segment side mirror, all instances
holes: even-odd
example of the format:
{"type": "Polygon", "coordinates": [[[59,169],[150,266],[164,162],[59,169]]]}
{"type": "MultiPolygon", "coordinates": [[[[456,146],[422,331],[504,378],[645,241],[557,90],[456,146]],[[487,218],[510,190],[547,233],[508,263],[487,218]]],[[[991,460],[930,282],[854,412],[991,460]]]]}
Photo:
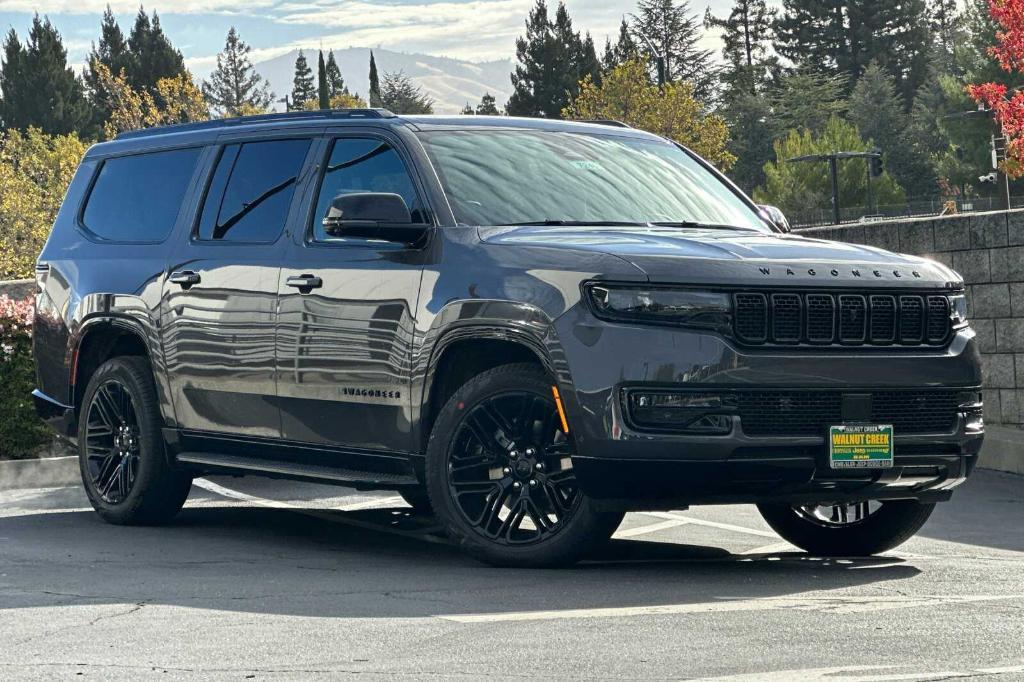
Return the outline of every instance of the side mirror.
{"type": "Polygon", "coordinates": [[[413,223],[410,209],[401,195],[388,193],[353,193],[340,195],[333,199],[327,214],[322,221],[325,233],[330,237],[343,238],[359,238],[406,243],[416,243],[430,227],[426,225],[413,223]]]}
{"type": "Polygon", "coordinates": [[[778,229],[781,233],[790,233],[792,229],[790,224],[784,213],[778,207],[767,205],[759,205],[758,207],[763,218],[778,229]]]}

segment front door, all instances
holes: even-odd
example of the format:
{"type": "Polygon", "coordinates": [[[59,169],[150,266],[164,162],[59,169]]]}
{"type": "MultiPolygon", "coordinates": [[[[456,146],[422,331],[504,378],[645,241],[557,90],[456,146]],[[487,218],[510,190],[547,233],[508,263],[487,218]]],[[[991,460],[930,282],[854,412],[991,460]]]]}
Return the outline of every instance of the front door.
{"type": "Polygon", "coordinates": [[[178,252],[165,285],[162,336],[166,367],[179,429],[252,436],[280,437],[280,412],[276,402],[275,351],[278,285],[287,243],[285,228],[296,205],[296,186],[314,142],[310,137],[231,142],[221,145],[190,240],[178,252]]]}
{"type": "Polygon", "coordinates": [[[306,232],[294,239],[282,274],[279,292],[279,384],[283,434],[286,439],[362,450],[408,452],[411,448],[410,381],[414,318],[426,250],[421,246],[416,248],[372,239],[331,237],[321,224],[335,197],[347,193],[371,192],[399,194],[405,199],[416,222],[427,222],[427,212],[399,145],[393,141],[368,134],[330,139],[321,163],[319,188],[310,196],[306,232]]]}

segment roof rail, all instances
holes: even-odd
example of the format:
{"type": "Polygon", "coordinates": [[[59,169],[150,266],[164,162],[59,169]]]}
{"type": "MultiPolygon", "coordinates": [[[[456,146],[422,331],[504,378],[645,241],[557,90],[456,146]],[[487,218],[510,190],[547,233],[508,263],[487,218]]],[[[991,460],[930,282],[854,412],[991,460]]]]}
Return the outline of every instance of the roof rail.
{"type": "Polygon", "coordinates": [[[211,120],[147,128],[120,133],[115,139],[120,140],[141,138],[156,135],[234,127],[262,123],[329,120],[334,119],[346,120],[355,119],[381,119],[396,118],[395,114],[385,109],[362,108],[364,109],[338,109],[273,113],[211,120]]]}
{"type": "Polygon", "coordinates": [[[615,127],[632,129],[632,126],[620,121],[607,119],[602,119],[600,120],[581,120],[576,122],[615,127]]]}

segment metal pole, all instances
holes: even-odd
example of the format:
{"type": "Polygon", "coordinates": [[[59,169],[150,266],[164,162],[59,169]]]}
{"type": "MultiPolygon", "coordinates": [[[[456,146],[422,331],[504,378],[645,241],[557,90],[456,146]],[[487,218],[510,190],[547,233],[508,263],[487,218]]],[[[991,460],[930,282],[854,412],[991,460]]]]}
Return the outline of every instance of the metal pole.
{"type": "Polygon", "coordinates": [[[872,159],[866,159],[867,177],[868,206],[870,215],[876,215],[876,210],[874,204],[873,186],[872,177],[872,159]]]}
{"type": "Polygon", "coordinates": [[[835,225],[841,224],[839,189],[837,161],[837,157],[833,154],[828,157],[831,175],[832,189],[833,216],[835,225]]]}

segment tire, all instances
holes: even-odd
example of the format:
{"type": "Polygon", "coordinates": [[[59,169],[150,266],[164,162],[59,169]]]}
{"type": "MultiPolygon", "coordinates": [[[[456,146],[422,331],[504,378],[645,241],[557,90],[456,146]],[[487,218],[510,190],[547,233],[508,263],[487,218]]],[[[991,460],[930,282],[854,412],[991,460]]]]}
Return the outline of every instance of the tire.
{"type": "Polygon", "coordinates": [[[843,522],[823,521],[809,513],[806,508],[777,504],[762,504],[757,507],[768,525],[786,541],[814,555],[830,557],[847,557],[870,556],[888,551],[902,544],[916,534],[929,518],[935,507],[934,503],[921,503],[911,500],[901,500],[876,503],[860,503],[879,505],[877,509],[858,520],[843,522]]]}
{"type": "Polygon", "coordinates": [[[192,480],[190,476],[172,469],[166,457],[161,431],[162,421],[151,368],[146,359],[132,356],[112,359],[101,366],[91,378],[83,396],[78,428],[80,469],[85,490],[94,509],[107,522],[119,525],[143,525],[164,523],[172,519],[181,509],[189,493],[192,480]],[[119,421],[118,410],[124,416],[119,421]]]}
{"type": "Polygon", "coordinates": [[[600,511],[578,486],[571,466],[572,440],[563,432],[551,391],[552,381],[541,368],[531,364],[509,364],[484,372],[462,385],[440,411],[429,438],[426,457],[427,489],[433,509],[455,543],[472,557],[498,567],[556,567],[574,564],[598,543],[605,543],[621,522],[623,513],[600,511]],[[490,418],[514,402],[520,406],[517,417],[490,418]],[[475,500],[481,500],[479,518],[468,509],[475,500]],[[458,478],[481,479],[479,484],[458,478]],[[460,464],[449,467],[457,459],[460,464]]]}
{"type": "Polygon", "coordinates": [[[425,487],[419,487],[415,488],[409,488],[398,491],[403,500],[412,507],[415,512],[424,515],[433,515],[433,509],[425,487]]]}

